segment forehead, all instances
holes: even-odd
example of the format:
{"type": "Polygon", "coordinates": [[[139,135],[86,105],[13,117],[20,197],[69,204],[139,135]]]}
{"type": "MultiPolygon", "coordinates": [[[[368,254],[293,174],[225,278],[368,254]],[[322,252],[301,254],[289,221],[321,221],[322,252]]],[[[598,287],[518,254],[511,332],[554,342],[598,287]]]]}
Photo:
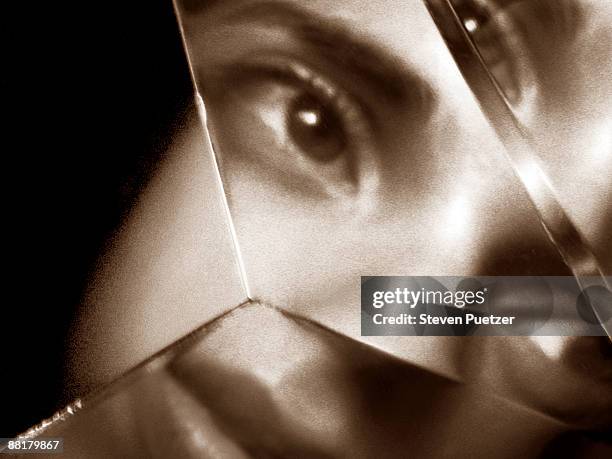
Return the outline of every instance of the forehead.
{"type": "MultiPolygon", "coordinates": [[[[308,3],[307,10],[312,14],[327,18],[345,26],[365,41],[370,41],[375,43],[390,54],[414,64],[427,61],[438,52],[443,44],[436,31],[433,23],[423,3],[419,0],[385,0],[381,1],[343,0],[336,2],[328,0],[316,0],[308,3]]],[[[299,6],[299,1],[286,2],[299,6]]]]}

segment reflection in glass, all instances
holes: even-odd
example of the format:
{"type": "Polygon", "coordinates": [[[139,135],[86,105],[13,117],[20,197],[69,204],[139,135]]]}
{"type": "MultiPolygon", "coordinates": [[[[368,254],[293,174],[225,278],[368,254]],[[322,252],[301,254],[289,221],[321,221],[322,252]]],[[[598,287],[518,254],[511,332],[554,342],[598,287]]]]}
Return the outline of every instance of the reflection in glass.
{"type": "MultiPolygon", "coordinates": [[[[516,128],[512,112],[496,115],[503,129],[491,124],[490,114],[455,64],[456,49],[449,50],[423,2],[368,2],[344,0],[329,9],[329,2],[278,2],[238,1],[218,3],[178,2],[177,7],[195,82],[206,108],[207,122],[220,166],[252,297],[308,317],[357,340],[365,341],[409,361],[453,377],[472,378],[474,369],[465,363],[479,360],[469,340],[361,337],[358,313],[360,275],[568,275],[573,271],[549,227],[543,228],[543,209],[557,216],[556,210],[576,208],[556,199],[556,190],[543,194],[533,190],[548,180],[546,167],[517,169],[507,156],[507,135],[513,135],[529,165],[534,157],[516,128]],[[544,205],[534,207],[534,196],[543,196],[544,205]]],[[[527,48],[514,48],[511,28],[499,26],[478,39],[498,51],[505,86],[512,84],[516,105],[531,88],[533,68],[526,64],[527,48]]],[[[529,354],[540,345],[523,341],[510,347],[521,356],[529,354]]],[[[594,248],[597,257],[610,251],[607,243],[594,248]]],[[[589,162],[584,169],[595,175],[595,164],[589,162]]],[[[603,217],[593,208],[588,218],[603,217]]],[[[599,225],[592,223],[593,233],[599,234],[599,225]]],[[[560,162],[553,158],[550,168],[560,162]]]]}
{"type": "Polygon", "coordinates": [[[310,321],[261,304],[251,303],[240,306],[198,330],[157,357],[129,373],[103,392],[82,401],[83,407],[77,414],[51,424],[40,435],[64,438],[64,457],[82,458],[133,457],[187,458],[216,457],[240,458],[253,457],[398,457],[398,451],[409,451],[419,457],[437,458],[448,457],[448,451],[470,451],[465,457],[533,457],[543,450],[554,435],[568,428],[567,424],[548,415],[531,410],[470,385],[465,385],[402,361],[324,328],[310,321]]]}
{"type": "MultiPolygon", "coordinates": [[[[594,90],[592,52],[584,48],[586,34],[590,44],[595,33],[604,40],[612,31],[599,29],[600,17],[612,14],[609,7],[594,8],[590,2],[573,1],[551,2],[543,0],[508,2],[477,0],[455,0],[451,2],[431,0],[427,3],[449,47],[455,51],[455,58],[490,121],[505,144],[508,156],[537,210],[548,234],[583,289],[598,287],[610,289],[604,277],[610,256],[608,247],[593,252],[590,242],[572,219],[582,219],[576,208],[578,190],[559,182],[559,155],[568,152],[568,146],[579,143],[583,149],[590,138],[600,143],[600,136],[591,133],[593,121],[608,127],[610,116],[593,109],[601,102],[599,91],[594,90]],[[569,106],[585,104],[589,112],[572,118],[570,131],[560,117],[567,118],[569,106]],[[563,138],[564,152],[557,143],[551,144],[552,138],[563,138]],[[590,73],[575,75],[573,71],[576,66],[590,73]],[[596,285],[591,285],[592,279],[598,279],[596,285]],[[574,193],[568,198],[568,190],[574,193]]],[[[587,235],[593,237],[592,227],[597,227],[602,217],[597,213],[588,220],[587,235]]],[[[609,179],[593,198],[601,204],[601,198],[612,191],[609,179]]],[[[610,97],[612,87],[609,82],[597,82],[610,97]]],[[[569,151],[577,168],[583,164],[576,164],[576,151],[569,151]]],[[[608,225],[610,218],[603,216],[603,224],[608,225]]],[[[603,314],[594,307],[595,315],[603,314]]]]}
{"type": "MultiPolygon", "coordinates": [[[[572,93],[573,112],[558,97],[583,86],[593,89],[593,60],[581,61],[588,83],[541,77],[549,62],[533,65],[529,40],[516,37],[518,28],[506,21],[512,10],[546,2],[454,2],[504,96],[511,116],[493,117],[457,61],[457,49],[449,49],[424,3],[399,1],[182,1],[175,3],[197,91],[201,118],[209,130],[220,170],[252,302],[216,320],[87,401],[80,413],[48,428],[48,433],[64,435],[75,456],[168,457],[198,457],[220,451],[233,458],[246,454],[265,457],[342,456],[392,457],[405,448],[416,456],[447,457],[454,451],[467,451],[466,457],[534,457],[560,433],[573,429],[609,430],[612,399],[606,341],[568,337],[364,337],[360,336],[359,285],[361,275],[570,275],[570,270],[542,224],[542,214],[525,179],[507,157],[508,136],[527,133],[540,157],[537,171],[552,182],[557,205],[572,215],[601,266],[609,273],[610,242],[604,235],[612,214],[606,199],[610,190],[611,156],[603,154],[605,105],[589,105],[588,93],[606,95],[606,88],[572,93]],[[512,120],[519,120],[527,131],[517,131],[512,120]],[[578,138],[583,148],[570,147],[578,138]]],[[[551,56],[563,54],[564,44],[548,28],[538,28],[551,56]]]]}

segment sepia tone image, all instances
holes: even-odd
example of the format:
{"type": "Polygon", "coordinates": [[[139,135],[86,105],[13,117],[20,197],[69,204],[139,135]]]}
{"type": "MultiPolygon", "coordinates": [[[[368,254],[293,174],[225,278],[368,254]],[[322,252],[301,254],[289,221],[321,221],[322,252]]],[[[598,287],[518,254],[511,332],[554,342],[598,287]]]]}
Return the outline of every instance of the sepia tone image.
{"type": "MultiPolygon", "coordinates": [[[[69,327],[62,383],[68,406],[2,445],[2,453],[82,458],[612,458],[612,118],[612,2],[602,0],[175,0],[173,23],[184,54],[181,70],[189,73],[193,91],[152,172],[119,227],[100,252],[69,327]],[[363,292],[370,278],[395,276],[434,279],[446,276],[495,279],[525,277],[525,287],[498,290],[497,299],[537,318],[551,294],[541,279],[567,277],[579,292],[599,292],[598,300],[585,300],[598,336],[574,336],[557,323],[558,336],[530,331],[526,336],[420,332],[421,336],[363,333],[363,292]],[[32,451],[34,441],[56,441],[55,450],[32,451]]],[[[425,293],[429,284],[416,284],[425,293]]]]}

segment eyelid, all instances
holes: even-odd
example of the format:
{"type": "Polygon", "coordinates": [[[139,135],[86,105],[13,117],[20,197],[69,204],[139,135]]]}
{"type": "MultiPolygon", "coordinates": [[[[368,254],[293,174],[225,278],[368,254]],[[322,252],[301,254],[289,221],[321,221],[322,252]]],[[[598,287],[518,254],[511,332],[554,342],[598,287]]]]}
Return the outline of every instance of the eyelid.
{"type": "Polygon", "coordinates": [[[284,81],[323,98],[339,110],[355,135],[362,135],[375,136],[376,126],[374,110],[356,93],[344,87],[339,83],[323,76],[324,72],[312,68],[291,57],[277,54],[271,55],[264,54],[244,59],[238,63],[230,64],[226,67],[226,74],[232,74],[231,82],[245,78],[260,78],[267,75],[273,77],[278,81],[284,81]]]}
{"type": "Polygon", "coordinates": [[[398,119],[416,112],[421,113],[423,120],[433,113],[438,101],[438,94],[426,77],[383,47],[379,47],[375,38],[359,36],[344,23],[327,17],[314,16],[298,7],[276,2],[256,2],[246,7],[234,8],[214,22],[210,22],[202,35],[204,54],[196,53],[201,61],[197,73],[210,74],[212,67],[242,60],[261,53],[282,55],[321,70],[323,75],[332,75],[352,96],[381,117],[379,128],[392,117],[398,119]]]}
{"type": "Polygon", "coordinates": [[[354,30],[341,21],[337,21],[331,16],[314,14],[311,10],[287,2],[265,1],[254,2],[235,9],[226,15],[224,19],[229,24],[263,27],[267,30],[276,30],[299,42],[303,47],[320,56],[326,55],[329,60],[341,62],[353,74],[359,75],[368,81],[379,97],[392,104],[404,101],[411,103],[412,94],[405,88],[411,89],[415,84],[416,75],[407,73],[405,69],[397,66],[396,60],[372,41],[355,35],[354,30]]]}
{"type": "Polygon", "coordinates": [[[451,0],[457,12],[486,65],[504,94],[508,103],[517,112],[529,112],[533,103],[537,89],[536,77],[533,70],[533,63],[522,31],[513,12],[513,7],[523,0],[507,2],[501,5],[493,0],[451,0]]]}
{"type": "MultiPolygon", "coordinates": [[[[468,0],[481,6],[489,20],[484,23],[482,29],[498,39],[500,46],[499,54],[504,54],[506,62],[510,62],[513,72],[513,84],[518,88],[519,96],[514,99],[510,96],[509,101],[516,114],[526,123],[533,116],[536,106],[548,97],[545,88],[550,77],[550,64],[558,59],[563,51],[569,49],[573,41],[579,36],[583,21],[583,9],[578,0],[541,0],[537,1],[515,0],[502,1],[498,0],[468,0]]],[[[478,45],[478,31],[474,35],[475,41],[478,45]]]]}
{"type": "MultiPolygon", "coordinates": [[[[220,85],[217,89],[221,98],[226,94],[231,94],[241,100],[247,100],[235,92],[243,89],[251,90],[259,84],[275,84],[284,83],[293,90],[309,92],[336,110],[340,115],[349,140],[347,150],[341,160],[324,165],[305,158],[303,168],[307,162],[308,174],[315,174],[322,183],[327,181],[327,190],[330,196],[343,197],[351,197],[351,201],[358,203],[353,198],[360,196],[366,187],[368,192],[372,192],[378,182],[378,177],[380,155],[375,144],[375,130],[370,121],[371,116],[367,107],[350,92],[330,78],[325,78],[324,74],[308,66],[293,58],[276,53],[272,55],[262,54],[246,57],[242,60],[223,66],[219,73],[220,85]],[[334,176],[340,176],[339,168],[343,168],[350,180],[334,183],[334,176]]],[[[256,90],[266,92],[265,85],[256,90]]],[[[227,106],[220,98],[220,107],[227,106]]]]}
{"type": "Polygon", "coordinates": [[[318,76],[303,65],[275,56],[254,57],[237,63],[226,66],[226,72],[231,74],[235,77],[248,79],[249,78],[261,78],[265,76],[272,77],[280,81],[313,89],[328,100],[333,99],[339,90],[330,83],[318,76]]]}

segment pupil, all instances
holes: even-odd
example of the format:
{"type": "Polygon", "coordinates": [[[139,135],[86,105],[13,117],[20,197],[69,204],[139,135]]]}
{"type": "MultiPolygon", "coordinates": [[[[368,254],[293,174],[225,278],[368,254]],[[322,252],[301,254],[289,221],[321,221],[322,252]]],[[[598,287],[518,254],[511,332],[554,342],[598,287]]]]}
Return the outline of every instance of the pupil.
{"type": "Polygon", "coordinates": [[[307,94],[302,94],[293,100],[289,108],[288,123],[288,131],[294,143],[299,147],[302,152],[315,159],[324,162],[333,160],[343,153],[347,143],[341,120],[333,108],[327,106],[311,95],[307,94]]]}
{"type": "Polygon", "coordinates": [[[520,102],[521,94],[521,89],[516,59],[519,59],[515,51],[511,50],[507,38],[509,25],[504,27],[496,15],[501,14],[503,10],[515,2],[514,0],[506,0],[498,5],[490,0],[451,0],[466,29],[470,34],[488,68],[511,104],[516,105],[520,102]]]}

